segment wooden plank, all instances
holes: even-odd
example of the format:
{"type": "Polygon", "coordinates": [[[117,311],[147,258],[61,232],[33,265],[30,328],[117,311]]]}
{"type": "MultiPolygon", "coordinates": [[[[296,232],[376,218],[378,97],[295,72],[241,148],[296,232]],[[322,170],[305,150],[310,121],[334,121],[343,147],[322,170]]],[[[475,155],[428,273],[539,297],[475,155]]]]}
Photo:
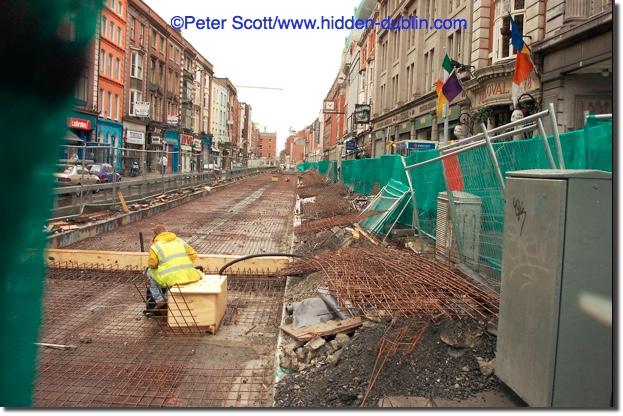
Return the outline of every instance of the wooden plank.
{"type": "Polygon", "coordinates": [[[356,223],[354,226],[356,230],[368,240],[375,245],[379,245],[379,242],[373,237],[368,234],[360,225],[356,223]]]}
{"type": "MultiPolygon", "coordinates": [[[[58,262],[62,263],[69,262],[81,264],[97,264],[120,268],[130,268],[135,269],[147,267],[148,254],[139,252],[102,251],[92,250],[54,249],[48,249],[46,253],[46,259],[50,262],[58,262]]],[[[242,261],[234,265],[225,272],[228,273],[242,272],[246,270],[250,270],[254,272],[275,272],[280,270],[287,266],[289,262],[289,258],[285,257],[259,257],[242,261]]],[[[234,255],[199,254],[194,264],[203,266],[206,271],[215,271],[227,263],[239,257],[234,255]]]]}
{"type": "Polygon", "coordinates": [[[122,210],[127,214],[129,213],[129,210],[124,197],[121,191],[118,191],[118,196],[122,206],[122,210]]]}
{"type": "Polygon", "coordinates": [[[306,326],[299,328],[295,328],[290,324],[281,326],[280,329],[300,341],[306,341],[318,336],[326,336],[348,331],[362,325],[363,321],[359,316],[338,321],[329,321],[324,323],[306,326]]]}

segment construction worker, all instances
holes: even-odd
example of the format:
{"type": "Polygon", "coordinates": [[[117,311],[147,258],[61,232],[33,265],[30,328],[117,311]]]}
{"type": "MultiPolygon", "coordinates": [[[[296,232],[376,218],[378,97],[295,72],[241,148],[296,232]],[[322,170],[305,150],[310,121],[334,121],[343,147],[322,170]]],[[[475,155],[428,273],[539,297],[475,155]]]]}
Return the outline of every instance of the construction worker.
{"type": "Polygon", "coordinates": [[[166,231],[165,226],[159,225],[154,230],[154,235],[149,252],[147,275],[149,276],[149,285],[147,293],[147,309],[143,312],[147,316],[153,316],[158,314],[155,310],[163,310],[166,306],[166,289],[175,286],[195,282],[201,279],[202,275],[201,268],[192,267],[197,255],[196,251],[184,241],[171,232],[166,231]]]}

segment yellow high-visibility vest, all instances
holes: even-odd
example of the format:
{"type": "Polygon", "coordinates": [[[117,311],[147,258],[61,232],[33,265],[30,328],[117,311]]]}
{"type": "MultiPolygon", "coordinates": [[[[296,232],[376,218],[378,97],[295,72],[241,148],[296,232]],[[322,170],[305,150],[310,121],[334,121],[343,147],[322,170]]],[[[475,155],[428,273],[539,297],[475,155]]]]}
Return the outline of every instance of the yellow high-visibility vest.
{"type": "Polygon", "coordinates": [[[158,267],[151,276],[158,284],[164,287],[170,287],[176,285],[190,283],[200,280],[201,276],[200,271],[194,268],[192,262],[186,252],[186,243],[176,237],[175,240],[167,241],[157,241],[151,246],[158,258],[158,267]]]}

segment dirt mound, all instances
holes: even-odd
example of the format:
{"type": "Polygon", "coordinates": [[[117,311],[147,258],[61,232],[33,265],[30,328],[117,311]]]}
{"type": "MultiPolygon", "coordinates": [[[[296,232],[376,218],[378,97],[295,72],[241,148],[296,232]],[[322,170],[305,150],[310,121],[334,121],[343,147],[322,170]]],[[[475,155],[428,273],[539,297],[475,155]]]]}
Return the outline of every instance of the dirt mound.
{"type": "MultiPolygon", "coordinates": [[[[472,396],[477,393],[497,388],[501,384],[495,376],[484,376],[481,372],[476,358],[490,359],[494,357],[496,338],[484,331],[479,330],[473,348],[456,349],[445,344],[440,337],[441,333],[465,333],[465,322],[458,321],[447,323],[441,326],[430,326],[413,352],[403,359],[399,353],[388,360],[366,402],[366,406],[376,406],[380,398],[387,395],[421,396],[431,398],[464,399],[472,396]]],[[[344,347],[339,361],[335,364],[324,364],[284,378],[277,385],[275,399],[276,405],[280,407],[340,407],[359,406],[365,394],[377,355],[379,341],[385,330],[388,323],[381,323],[371,328],[362,328],[353,336],[351,342],[344,347]]]]}

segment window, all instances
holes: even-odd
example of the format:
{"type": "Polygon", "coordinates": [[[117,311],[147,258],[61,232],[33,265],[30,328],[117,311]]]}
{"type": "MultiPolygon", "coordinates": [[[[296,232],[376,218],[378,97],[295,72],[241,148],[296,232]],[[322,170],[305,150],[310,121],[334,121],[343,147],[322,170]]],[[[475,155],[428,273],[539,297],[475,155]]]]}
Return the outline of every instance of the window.
{"type": "Polygon", "coordinates": [[[122,44],[122,29],[121,27],[117,27],[117,44],[121,46],[122,44]]]}
{"type": "Polygon", "coordinates": [[[102,114],[104,110],[104,93],[103,89],[100,89],[99,92],[99,113],[102,114]]]}
{"type": "Polygon", "coordinates": [[[108,98],[107,105],[107,112],[106,116],[109,118],[113,117],[112,116],[112,93],[109,91],[107,94],[107,100],[108,98]]]}
{"type": "Polygon", "coordinates": [[[100,34],[101,36],[105,36],[106,35],[107,17],[102,15],[101,19],[100,34]]]}
{"type": "Polygon", "coordinates": [[[399,33],[402,32],[398,30],[394,30],[393,32],[394,40],[393,38],[394,43],[394,47],[393,60],[395,61],[399,59],[400,47],[400,38],[399,33]]]}
{"type": "Polygon", "coordinates": [[[410,66],[410,74],[409,87],[408,92],[409,90],[409,96],[412,96],[414,92],[414,72],[415,67],[413,62],[410,66]]]}
{"type": "Polygon", "coordinates": [[[88,83],[88,74],[85,70],[81,75],[81,76],[76,86],[75,91],[75,99],[80,102],[86,103],[87,99],[88,83]]]}
{"type": "Polygon", "coordinates": [[[422,92],[427,92],[428,90],[427,84],[429,75],[428,72],[428,68],[429,54],[425,52],[424,57],[424,74],[423,81],[424,85],[422,90],[424,91],[422,92]]]}
{"type": "Polygon", "coordinates": [[[109,77],[112,77],[112,70],[113,58],[112,54],[109,53],[108,56],[108,62],[107,73],[109,77]]]}
{"type": "Polygon", "coordinates": [[[114,38],[114,22],[110,21],[112,22],[109,22],[109,33],[108,35],[111,41],[114,41],[113,36],[114,38]]]}
{"type": "Polygon", "coordinates": [[[434,52],[434,48],[430,50],[429,59],[429,71],[430,77],[429,82],[427,86],[426,91],[428,91],[433,88],[434,76],[433,72],[434,70],[434,62],[435,58],[434,57],[435,53],[434,52]]]}
{"type": "Polygon", "coordinates": [[[116,94],[115,93],[114,100],[114,114],[113,118],[116,120],[120,119],[119,118],[119,96],[116,94]]]}
{"type": "Polygon", "coordinates": [[[138,102],[142,101],[142,92],[138,90],[133,89],[131,90],[130,91],[130,101],[129,106],[130,104],[129,113],[131,115],[135,115],[135,103],[138,102]]]}
{"type": "Polygon", "coordinates": [[[151,39],[151,46],[154,48],[156,48],[156,32],[153,28],[152,30],[151,39]]]}
{"type": "Polygon", "coordinates": [[[143,76],[142,71],[143,57],[138,52],[134,51],[132,52],[131,63],[131,77],[139,79],[143,79],[142,74],[143,76]]]}
{"type": "Polygon", "coordinates": [[[164,44],[165,42],[164,37],[160,36],[160,45],[159,49],[160,53],[164,53],[164,44]]]}
{"type": "Polygon", "coordinates": [[[145,26],[141,23],[139,23],[140,27],[140,37],[139,42],[142,47],[144,44],[144,32],[145,26]]]}
{"type": "Polygon", "coordinates": [[[119,0],[118,5],[117,11],[119,15],[123,15],[123,6],[121,0],[120,2],[119,0]]]}
{"type": "Polygon", "coordinates": [[[114,10],[115,10],[115,4],[116,4],[115,0],[111,0],[110,4],[110,8],[114,10]]]}
{"type": "Polygon", "coordinates": [[[136,19],[134,16],[131,16],[130,21],[130,36],[133,41],[135,38],[136,19]]]}
{"type": "Polygon", "coordinates": [[[461,62],[462,54],[462,34],[461,29],[458,29],[455,33],[455,59],[460,62],[461,62]]]}
{"type": "MultiPolygon", "coordinates": [[[[494,9],[496,18],[493,31],[494,43],[494,61],[508,58],[514,56],[517,52],[512,48],[511,33],[511,24],[506,4],[507,2],[500,0],[496,0],[494,9]]],[[[515,0],[511,2],[511,14],[521,33],[523,33],[524,13],[524,0],[515,0]]]]}
{"type": "Polygon", "coordinates": [[[105,68],[106,54],[104,50],[105,49],[100,49],[99,68],[100,73],[104,73],[105,68]]]}
{"type": "Polygon", "coordinates": [[[156,61],[153,57],[151,60],[150,58],[150,66],[149,70],[150,80],[151,83],[155,83],[156,81],[156,61]]]}
{"type": "Polygon", "coordinates": [[[114,73],[114,77],[116,80],[120,80],[120,59],[118,58],[116,58],[115,63],[114,73]]]}

